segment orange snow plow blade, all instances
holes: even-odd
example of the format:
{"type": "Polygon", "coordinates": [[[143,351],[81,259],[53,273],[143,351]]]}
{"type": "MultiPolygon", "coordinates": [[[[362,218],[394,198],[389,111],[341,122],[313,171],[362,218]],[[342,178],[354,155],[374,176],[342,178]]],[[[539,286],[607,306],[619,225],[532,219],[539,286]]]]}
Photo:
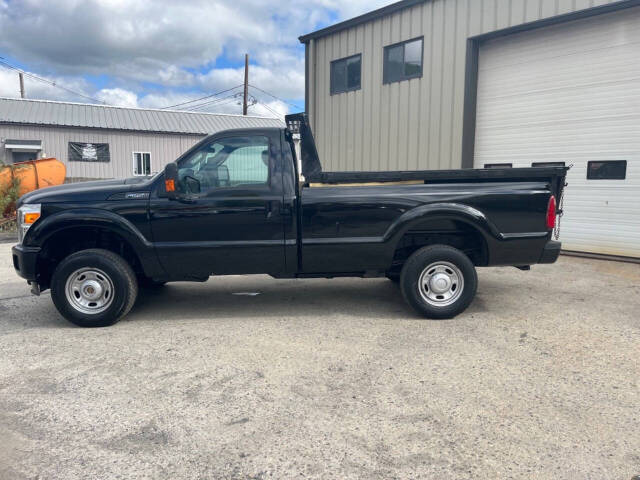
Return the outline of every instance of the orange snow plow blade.
{"type": "Polygon", "coordinates": [[[16,163],[12,165],[0,166],[0,192],[4,191],[11,185],[13,176],[20,181],[20,196],[36,189],[63,184],[66,176],[66,168],[64,164],[55,158],[44,158],[42,159],[16,163]]]}

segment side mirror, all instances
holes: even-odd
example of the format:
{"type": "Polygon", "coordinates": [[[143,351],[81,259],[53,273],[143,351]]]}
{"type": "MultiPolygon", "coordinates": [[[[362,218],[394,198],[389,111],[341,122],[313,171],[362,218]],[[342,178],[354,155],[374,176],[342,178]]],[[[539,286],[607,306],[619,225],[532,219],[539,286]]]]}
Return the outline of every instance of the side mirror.
{"type": "Polygon", "coordinates": [[[166,164],[164,171],[165,189],[167,196],[170,200],[175,200],[178,196],[178,171],[177,164],[173,162],[166,164]]]}

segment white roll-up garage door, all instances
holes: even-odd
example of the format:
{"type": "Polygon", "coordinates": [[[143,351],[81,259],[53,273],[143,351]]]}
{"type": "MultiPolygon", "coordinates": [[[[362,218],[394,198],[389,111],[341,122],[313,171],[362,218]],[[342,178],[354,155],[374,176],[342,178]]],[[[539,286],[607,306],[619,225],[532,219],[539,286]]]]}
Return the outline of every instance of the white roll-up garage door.
{"type": "Polygon", "coordinates": [[[640,7],[507,36],[485,42],[480,46],[475,157],[475,168],[496,164],[510,164],[514,167],[529,167],[534,163],[563,162],[574,167],[569,171],[560,239],[567,250],[636,257],[640,257],[640,7]]]}

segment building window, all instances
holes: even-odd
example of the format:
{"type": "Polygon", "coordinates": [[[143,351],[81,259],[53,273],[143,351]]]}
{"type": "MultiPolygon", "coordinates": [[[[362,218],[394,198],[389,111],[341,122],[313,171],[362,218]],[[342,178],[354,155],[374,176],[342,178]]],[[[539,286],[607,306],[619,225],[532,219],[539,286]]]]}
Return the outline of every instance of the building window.
{"type": "Polygon", "coordinates": [[[331,62],[331,71],[330,94],[332,95],[361,89],[361,53],[353,56],[337,60],[331,62]]]}
{"type": "Polygon", "coordinates": [[[594,180],[606,179],[617,180],[624,180],[626,177],[626,172],[627,160],[618,160],[616,161],[589,161],[587,169],[587,179],[594,180]]]}
{"type": "Polygon", "coordinates": [[[423,38],[419,38],[384,47],[384,57],[383,80],[384,84],[415,78],[422,77],[423,69],[423,38]]]}
{"type": "Polygon", "coordinates": [[[563,167],[565,166],[565,162],[533,162],[531,167],[563,167]]]}
{"type": "Polygon", "coordinates": [[[151,174],[151,154],[148,152],[133,152],[133,176],[146,176],[151,174]]]}
{"type": "Polygon", "coordinates": [[[505,163],[503,164],[486,164],[485,163],[484,168],[490,168],[488,169],[495,168],[512,168],[512,163],[505,163]]]}

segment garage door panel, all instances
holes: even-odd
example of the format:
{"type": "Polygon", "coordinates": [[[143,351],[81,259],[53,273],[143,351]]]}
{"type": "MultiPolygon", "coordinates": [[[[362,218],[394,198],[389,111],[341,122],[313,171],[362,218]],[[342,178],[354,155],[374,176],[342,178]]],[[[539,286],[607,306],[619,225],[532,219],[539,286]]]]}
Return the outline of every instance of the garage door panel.
{"type": "Polygon", "coordinates": [[[489,68],[500,68],[507,65],[524,65],[542,58],[569,57],[573,54],[586,51],[623,45],[640,41],[640,31],[637,24],[637,19],[632,15],[624,17],[630,11],[623,11],[615,14],[597,16],[589,19],[571,22],[544,29],[544,38],[540,40],[539,30],[534,30],[509,37],[509,46],[505,43],[503,38],[487,42],[491,49],[486,51],[482,57],[488,62],[479,66],[481,70],[489,68]],[[613,26],[610,19],[612,15],[617,17],[613,26]],[[500,59],[499,64],[494,61],[495,57],[500,59]]]}
{"type": "Polygon", "coordinates": [[[484,133],[495,138],[485,139],[477,143],[478,151],[476,159],[491,158],[496,155],[508,155],[522,154],[530,157],[544,154],[549,155],[560,155],[567,152],[559,152],[560,149],[567,149],[575,159],[584,158],[587,154],[589,160],[616,159],[624,160],[628,158],[616,158],[633,150],[638,139],[625,137],[625,133],[630,129],[622,128],[612,134],[585,123],[570,126],[564,134],[565,138],[551,138],[556,132],[549,126],[535,126],[522,128],[527,131],[523,133],[508,130],[494,136],[490,130],[477,132],[478,136],[484,133]],[[612,143],[612,148],[602,148],[603,142],[612,143]],[[523,154],[522,149],[529,150],[523,154]],[[581,131],[577,131],[580,127],[584,127],[581,131]]]}
{"type": "Polygon", "coordinates": [[[483,44],[480,49],[475,152],[475,167],[482,167],[488,163],[510,163],[515,167],[530,167],[532,162],[561,161],[574,167],[569,171],[560,239],[566,249],[597,253],[640,257],[640,7],[501,38],[483,44]],[[587,180],[588,161],[623,160],[627,161],[626,180],[587,180]]]}
{"type": "MultiPolygon", "coordinates": [[[[632,84],[640,78],[640,67],[633,60],[634,53],[630,51],[621,52],[617,49],[604,49],[593,52],[587,52],[581,55],[575,55],[570,58],[557,58],[530,62],[526,65],[498,68],[485,72],[496,81],[482,85],[482,94],[491,97],[501,98],[516,95],[530,95],[547,91],[560,91],[567,89],[596,87],[603,85],[626,83],[632,84]],[[584,72],[584,64],[589,64],[591,68],[589,72],[584,72]],[[553,75],[548,74],[553,71],[553,75]]],[[[636,51],[640,53],[640,42],[632,44],[636,51]]]]}
{"type": "Polygon", "coordinates": [[[626,115],[640,115],[640,75],[637,79],[612,84],[593,86],[577,86],[573,88],[552,91],[536,92],[508,97],[493,97],[483,96],[490,104],[477,114],[478,123],[491,122],[491,126],[498,125],[510,125],[516,122],[525,124],[555,121],[581,120],[604,117],[618,117],[626,115]],[[532,117],[528,111],[534,108],[540,113],[532,117]],[[584,102],[586,96],[590,97],[588,103],[584,102]]]}

